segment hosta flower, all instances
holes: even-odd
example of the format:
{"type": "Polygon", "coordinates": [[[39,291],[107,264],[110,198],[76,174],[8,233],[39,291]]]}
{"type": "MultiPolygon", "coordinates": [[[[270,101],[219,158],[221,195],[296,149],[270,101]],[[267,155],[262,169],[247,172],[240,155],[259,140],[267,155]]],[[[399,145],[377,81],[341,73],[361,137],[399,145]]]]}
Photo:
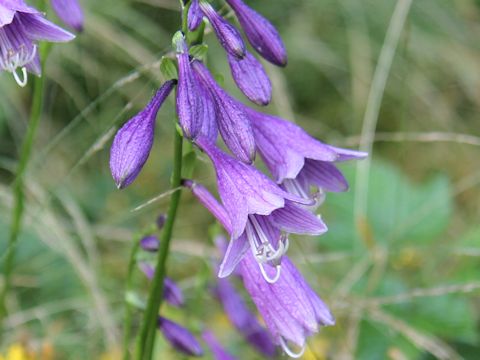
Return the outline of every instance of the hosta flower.
{"type": "Polygon", "coordinates": [[[215,109],[215,105],[210,93],[203,85],[200,81],[198,82],[199,88],[200,100],[202,109],[201,116],[202,116],[201,121],[202,126],[200,131],[201,135],[213,142],[215,142],[218,136],[217,116],[215,109]]]}
{"type": "Polygon", "coordinates": [[[246,114],[241,105],[221,88],[215,81],[206,67],[200,61],[193,61],[192,65],[204,87],[210,94],[215,107],[215,115],[220,133],[225,143],[234,156],[246,163],[252,163],[255,157],[255,143],[249,119],[246,114]]]}
{"type": "Polygon", "coordinates": [[[258,280],[260,276],[260,271],[252,255],[247,254],[240,264],[240,272],[245,287],[250,295],[265,323],[275,343],[280,345],[287,354],[292,357],[298,357],[302,356],[306,343],[306,338],[319,331],[321,326],[334,325],[335,321],[328,308],[324,303],[310,287],[301,274],[286,256],[283,260],[283,266],[282,275],[278,281],[272,284],[258,280]],[[291,350],[289,342],[301,348],[297,353],[291,350]]]}
{"type": "Polygon", "coordinates": [[[275,282],[280,275],[281,263],[281,258],[288,248],[288,233],[319,235],[326,231],[326,226],[320,219],[308,211],[296,205],[296,202],[308,205],[309,201],[288,193],[280,188],[267,177],[253,167],[240,162],[231,157],[203,138],[199,138],[196,143],[211,159],[216,170],[218,191],[222,200],[223,206],[204,188],[190,181],[184,183],[202,203],[221,223],[230,234],[231,239],[223,261],[220,266],[219,277],[225,277],[232,273],[238,263],[250,247],[257,261],[266,281],[275,282]],[[268,276],[264,269],[264,265],[269,265],[275,267],[276,273],[274,277],[268,276]]]}
{"type": "Polygon", "coordinates": [[[150,153],[153,143],[155,127],[155,120],[159,109],[175,85],[175,80],[165,82],[144,109],[131,119],[122,127],[118,131],[114,139],[110,152],[110,167],[113,179],[119,189],[124,188],[133,182],[143,167],[150,153]]]}
{"type": "Polygon", "coordinates": [[[244,58],[240,59],[228,54],[228,58],[233,78],[239,88],[248,99],[259,105],[266,105],[271,101],[272,86],[269,78],[263,66],[252,54],[247,51],[244,58]]]}
{"type": "Polygon", "coordinates": [[[202,338],[211,350],[213,357],[213,359],[218,360],[234,360],[237,358],[226,351],[212,332],[208,330],[205,330],[202,334],[202,338]]]}
{"type": "Polygon", "coordinates": [[[178,64],[178,81],[176,103],[176,107],[180,125],[186,137],[190,139],[196,137],[201,128],[202,113],[203,109],[199,89],[195,75],[191,67],[188,50],[184,37],[181,32],[177,32],[174,37],[174,42],[176,47],[178,64]]]}
{"type": "Polygon", "coordinates": [[[227,316],[233,325],[254,348],[265,356],[271,357],[275,355],[276,351],[274,343],[265,328],[260,325],[256,317],[256,315],[251,312],[240,295],[235,289],[231,282],[227,279],[219,279],[215,289],[215,293],[219,299],[227,316]]]}
{"type": "Polygon", "coordinates": [[[287,55],[285,47],[279,33],[271,23],[261,15],[249,7],[241,0],[227,0],[227,2],[233,9],[252,47],[263,57],[270,62],[279,66],[285,66],[287,63],[287,55]]]}
{"type": "Polygon", "coordinates": [[[80,33],[83,29],[84,17],[82,9],[78,0],[51,0],[51,5],[53,9],[60,19],[67,25],[80,33]]]}
{"type": "Polygon", "coordinates": [[[159,241],[157,237],[153,235],[143,237],[140,241],[140,245],[143,250],[151,252],[155,252],[158,251],[159,243],[159,241]]]}
{"type": "Polygon", "coordinates": [[[334,147],[320,142],[309,135],[300,127],[292,123],[271,115],[265,114],[249,108],[245,108],[251,120],[251,124],[254,131],[255,140],[259,153],[275,180],[287,190],[304,198],[310,198],[310,187],[315,186],[319,188],[317,196],[324,191],[344,191],[348,189],[347,181],[335,165],[335,162],[365,158],[366,153],[334,147]]]}
{"type": "Polygon", "coordinates": [[[182,326],[174,322],[163,317],[159,316],[157,323],[158,327],[167,341],[178,351],[184,354],[191,356],[203,356],[203,351],[200,345],[192,333],[182,326]]]}
{"type": "Polygon", "coordinates": [[[188,10],[187,21],[188,28],[191,32],[192,31],[196,30],[201,23],[203,18],[203,14],[199,6],[199,0],[192,0],[190,6],[188,10]]]}
{"type": "Polygon", "coordinates": [[[52,23],[44,18],[43,14],[34,8],[29,6],[22,0],[0,0],[0,71],[7,71],[12,73],[17,83],[21,86],[25,86],[27,82],[27,71],[37,75],[41,75],[41,68],[38,53],[38,47],[37,42],[41,40],[53,42],[64,42],[72,40],[75,36],[52,23]],[[16,73],[20,67],[22,72],[21,76],[16,73]]]}
{"type": "MultiPolygon", "coordinates": [[[[164,287],[163,296],[166,301],[172,305],[179,307],[184,305],[184,299],[182,291],[174,281],[167,277],[164,277],[164,287]]],[[[145,262],[140,262],[138,265],[140,269],[150,281],[154,276],[155,268],[151,265],[145,262]]]]}
{"type": "Polygon", "coordinates": [[[215,10],[206,0],[200,0],[200,8],[211,24],[220,43],[225,50],[232,55],[238,58],[243,58],[245,55],[245,45],[239,32],[234,26],[229,23],[215,11],[215,10]]]}

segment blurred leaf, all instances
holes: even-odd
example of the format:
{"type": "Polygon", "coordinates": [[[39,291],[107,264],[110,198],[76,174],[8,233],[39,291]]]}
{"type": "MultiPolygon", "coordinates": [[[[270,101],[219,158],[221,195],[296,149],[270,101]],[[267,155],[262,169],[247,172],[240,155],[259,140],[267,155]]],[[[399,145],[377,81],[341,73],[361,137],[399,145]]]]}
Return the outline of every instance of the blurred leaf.
{"type": "Polygon", "coordinates": [[[160,65],[160,70],[167,80],[168,79],[177,79],[178,77],[178,73],[175,61],[172,59],[168,57],[162,57],[160,65]]]}
{"type": "Polygon", "coordinates": [[[208,45],[204,44],[200,44],[202,45],[195,45],[191,47],[189,51],[191,56],[201,61],[204,61],[206,58],[208,51],[208,45]]]}

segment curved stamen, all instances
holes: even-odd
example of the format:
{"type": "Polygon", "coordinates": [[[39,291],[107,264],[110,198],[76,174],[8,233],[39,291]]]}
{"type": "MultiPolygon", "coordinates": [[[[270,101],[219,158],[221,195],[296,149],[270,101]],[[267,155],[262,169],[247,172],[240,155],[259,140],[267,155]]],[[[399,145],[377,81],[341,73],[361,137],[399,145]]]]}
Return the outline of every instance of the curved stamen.
{"type": "Polygon", "coordinates": [[[28,77],[26,67],[22,67],[21,69],[22,73],[22,80],[17,73],[16,69],[13,70],[12,73],[15,80],[20,87],[25,87],[27,83],[28,79],[28,77]]]}
{"type": "Polygon", "coordinates": [[[279,341],[281,346],[287,355],[293,358],[300,358],[304,353],[306,348],[306,344],[305,344],[301,347],[300,351],[296,352],[292,351],[288,346],[282,336],[281,338],[280,336],[279,341]]]}
{"type": "Polygon", "coordinates": [[[315,198],[313,197],[305,191],[296,179],[285,179],[282,183],[283,186],[286,191],[294,195],[296,195],[302,198],[311,200],[311,202],[307,204],[304,205],[307,206],[313,206],[317,203],[316,202],[315,198]]]}
{"type": "Polygon", "coordinates": [[[263,263],[258,263],[260,269],[263,277],[268,283],[273,284],[277,282],[280,277],[281,273],[281,265],[279,264],[275,266],[276,273],[274,277],[272,278],[268,275],[264,267],[263,263]]]}

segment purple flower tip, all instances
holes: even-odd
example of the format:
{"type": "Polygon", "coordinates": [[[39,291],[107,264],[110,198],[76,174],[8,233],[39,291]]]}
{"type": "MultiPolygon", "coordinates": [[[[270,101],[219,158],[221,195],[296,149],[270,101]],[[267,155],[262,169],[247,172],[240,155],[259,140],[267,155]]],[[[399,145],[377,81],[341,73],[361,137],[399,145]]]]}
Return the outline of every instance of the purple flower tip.
{"type": "Polygon", "coordinates": [[[140,245],[143,250],[151,252],[156,252],[158,249],[159,245],[159,241],[157,237],[153,235],[152,235],[144,237],[140,241],[140,245]]]}
{"type": "Polygon", "coordinates": [[[178,324],[163,317],[159,316],[157,322],[158,327],[163,334],[166,340],[178,351],[190,356],[195,356],[199,357],[203,355],[203,351],[200,345],[192,333],[185,328],[178,324]]]}
{"type": "Polygon", "coordinates": [[[188,12],[188,16],[187,20],[188,28],[191,32],[195,30],[199,27],[201,23],[203,18],[203,14],[199,6],[199,1],[197,0],[192,0],[188,12]]]}
{"type": "Polygon", "coordinates": [[[241,0],[227,0],[227,2],[232,8],[236,14],[239,21],[242,26],[249,41],[253,48],[263,57],[268,61],[279,66],[286,66],[287,62],[287,55],[285,47],[279,33],[271,23],[261,15],[249,7],[241,0]]]}
{"type": "MultiPolygon", "coordinates": [[[[167,277],[164,280],[164,289],[163,296],[166,301],[170,304],[174,306],[179,307],[184,305],[184,299],[182,291],[174,281],[167,277]]],[[[155,271],[155,267],[146,262],[141,262],[137,265],[150,281],[154,276],[155,271]]]]}
{"type": "Polygon", "coordinates": [[[245,55],[245,45],[239,32],[237,29],[220,16],[208,2],[204,0],[200,0],[200,8],[211,24],[222,47],[230,54],[238,58],[243,58],[245,55]]]}
{"type": "Polygon", "coordinates": [[[158,216],[156,220],[156,225],[159,230],[161,230],[165,224],[167,217],[167,215],[166,214],[162,214],[158,216]]]}
{"type": "Polygon", "coordinates": [[[144,165],[148,157],[153,144],[156,115],[161,105],[174,87],[175,81],[171,80],[166,82],[158,91],[144,109],[131,119],[117,132],[112,145],[110,153],[110,167],[113,179],[119,189],[125,188],[133,182],[140,172],[144,165]]]}
{"type": "Polygon", "coordinates": [[[83,12],[78,0],[51,0],[51,4],[53,9],[60,19],[67,25],[80,33],[83,29],[84,21],[84,17],[83,12]]]}

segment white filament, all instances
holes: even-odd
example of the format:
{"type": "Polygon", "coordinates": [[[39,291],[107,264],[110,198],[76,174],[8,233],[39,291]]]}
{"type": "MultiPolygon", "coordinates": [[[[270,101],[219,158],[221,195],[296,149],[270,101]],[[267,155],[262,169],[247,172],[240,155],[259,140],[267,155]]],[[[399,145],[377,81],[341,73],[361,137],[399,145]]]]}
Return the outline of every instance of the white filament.
{"type": "Polygon", "coordinates": [[[279,341],[281,346],[285,353],[292,358],[300,358],[304,353],[306,348],[306,344],[305,344],[301,347],[300,351],[296,352],[292,351],[288,346],[285,341],[281,336],[279,339],[279,341]]]}
{"type": "Polygon", "coordinates": [[[267,283],[273,284],[277,282],[279,280],[281,273],[281,266],[280,264],[275,266],[275,268],[276,272],[274,277],[272,278],[269,276],[265,270],[264,266],[262,263],[258,263],[259,267],[263,277],[267,283]]]}
{"type": "Polygon", "coordinates": [[[22,73],[22,80],[17,73],[16,69],[13,70],[12,73],[15,80],[20,87],[24,87],[27,85],[28,77],[26,67],[22,67],[21,69],[22,73]]]}

